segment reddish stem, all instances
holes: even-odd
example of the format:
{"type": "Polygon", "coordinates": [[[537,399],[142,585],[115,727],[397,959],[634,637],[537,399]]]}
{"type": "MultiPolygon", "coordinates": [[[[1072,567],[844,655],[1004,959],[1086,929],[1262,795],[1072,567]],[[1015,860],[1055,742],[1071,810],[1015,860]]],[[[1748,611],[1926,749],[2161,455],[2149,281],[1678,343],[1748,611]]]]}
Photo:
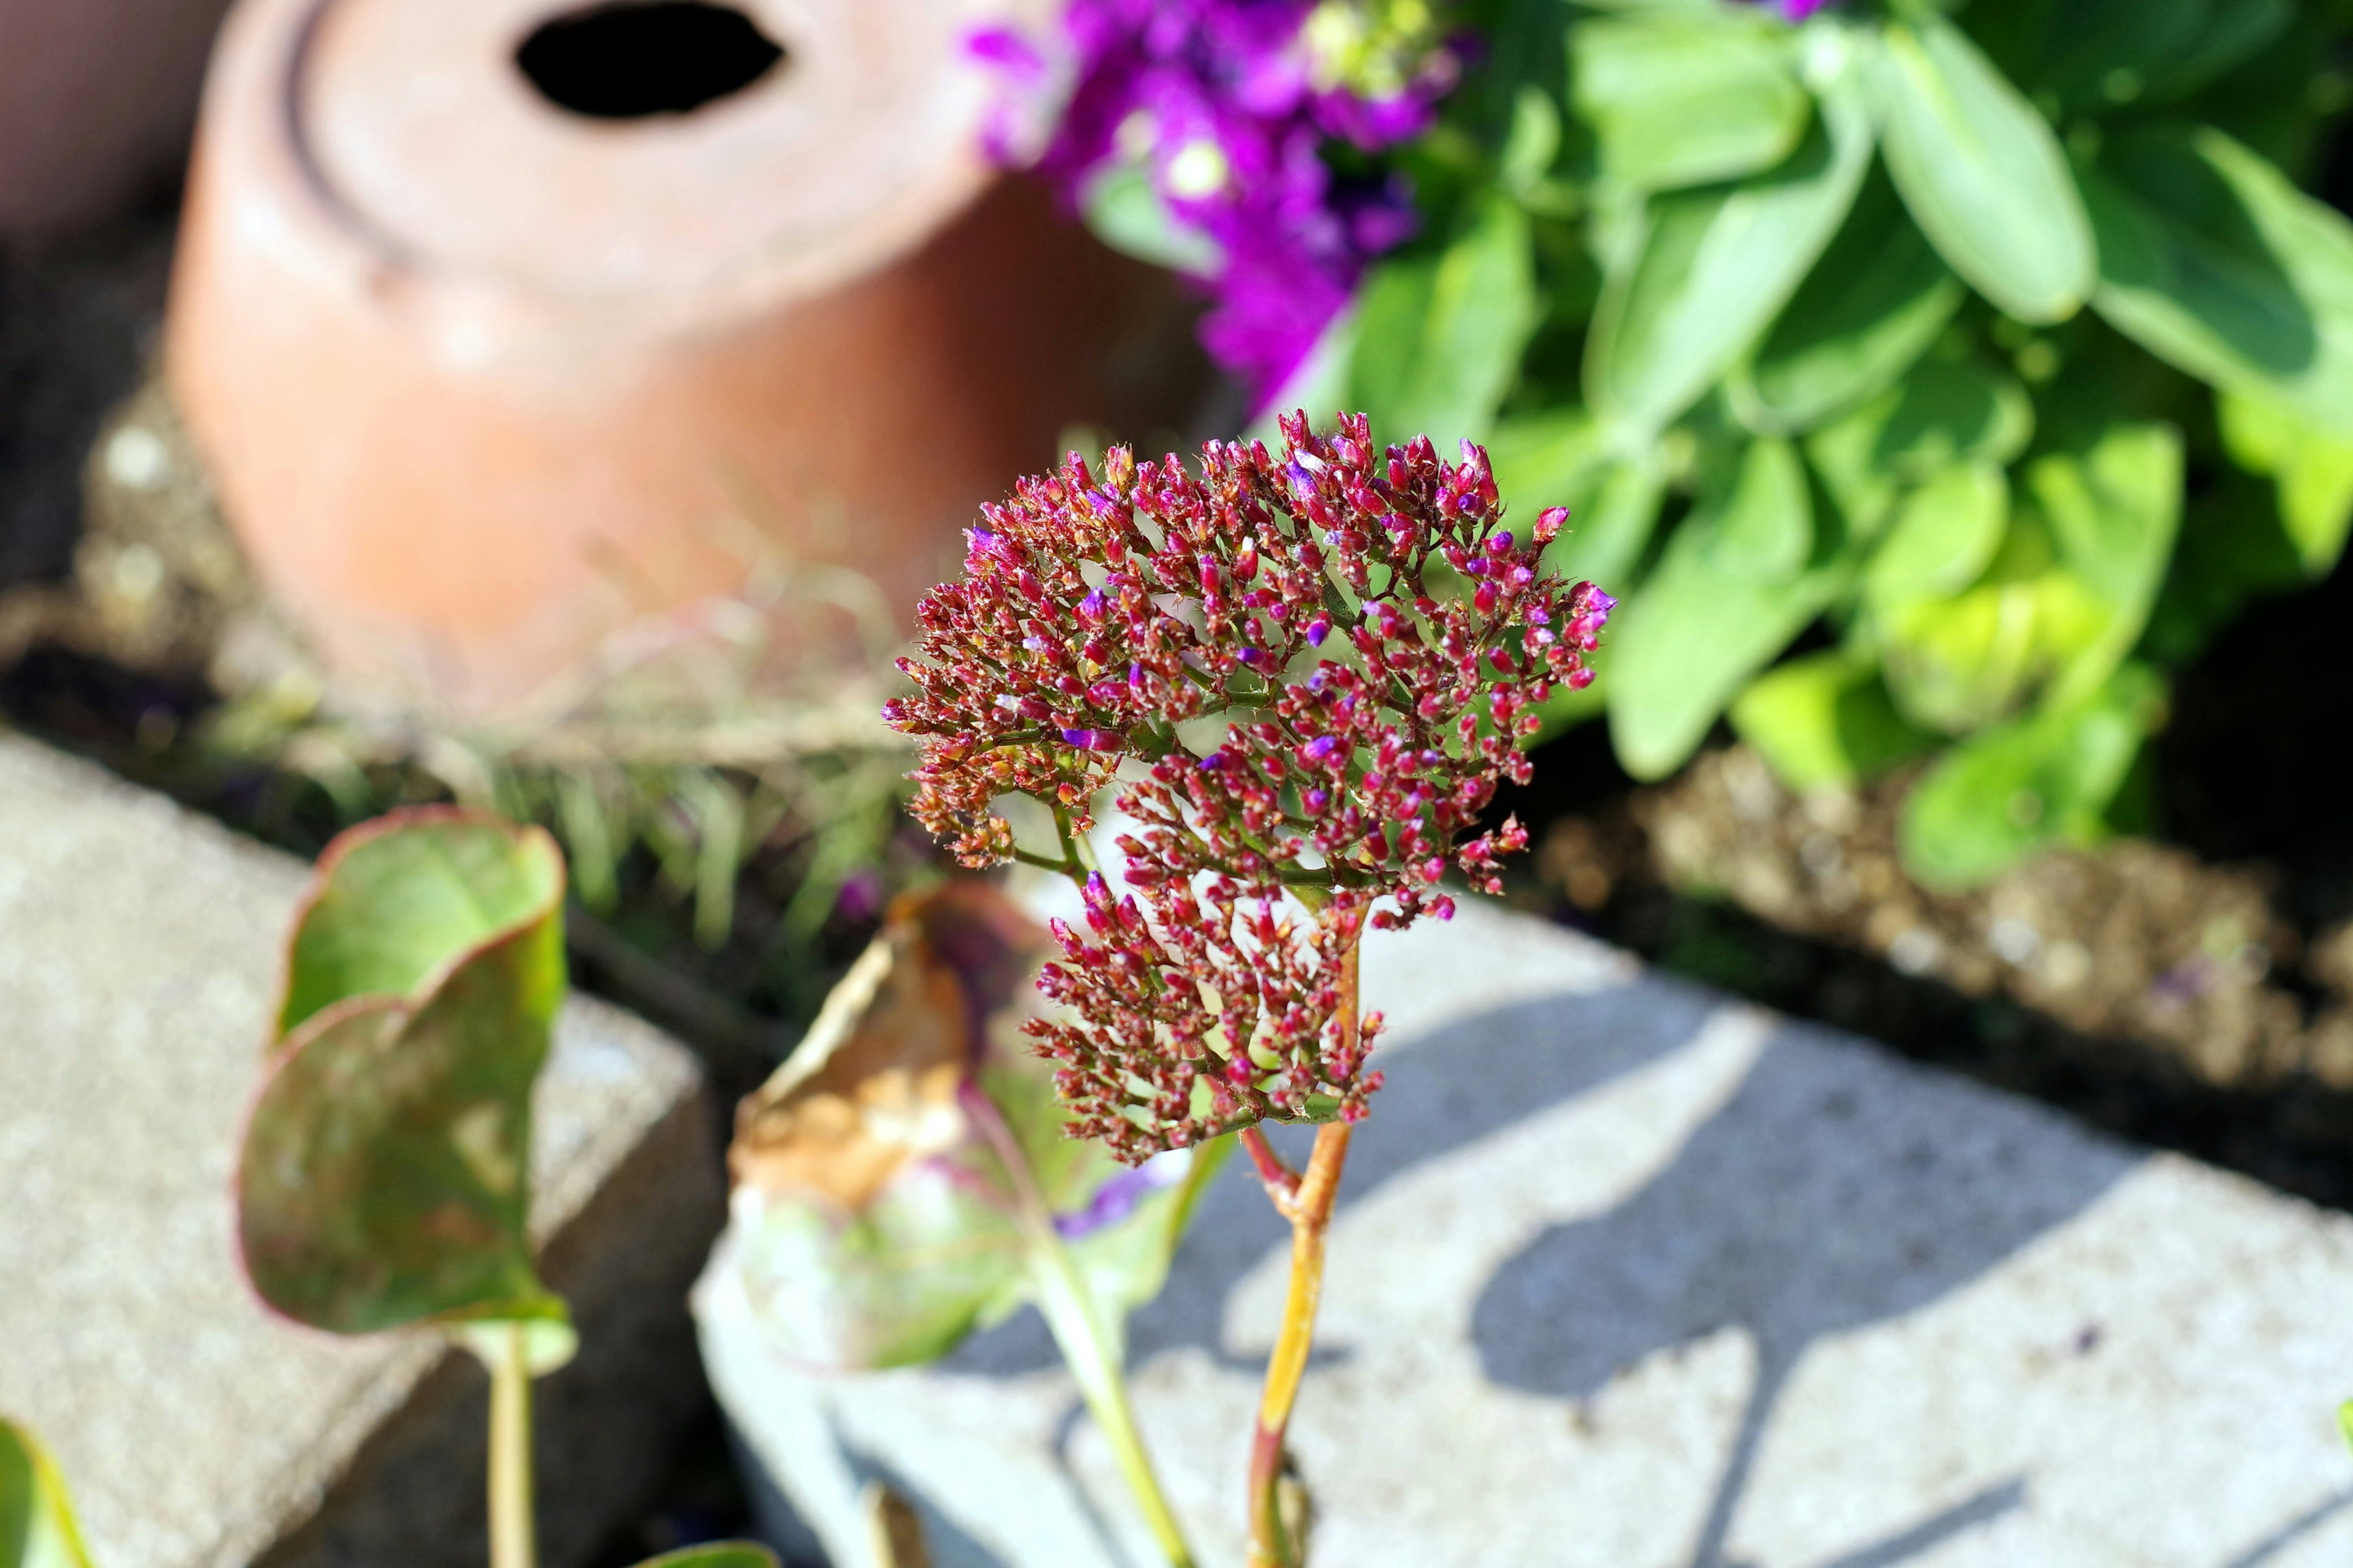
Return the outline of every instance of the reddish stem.
{"type": "Polygon", "coordinates": [[[1273,1149],[1260,1126],[1254,1124],[1242,1130],[1239,1136],[1241,1146],[1249,1155],[1261,1182],[1279,1212],[1289,1217],[1302,1179],[1273,1149]]]}
{"type": "MultiPolygon", "coordinates": [[[[1249,1568],[1301,1568],[1304,1542],[1293,1540],[1281,1512],[1281,1484],[1285,1466],[1285,1436],[1312,1345],[1323,1280],[1328,1229],[1353,1129],[1344,1121],[1320,1127],[1305,1173],[1277,1195],[1273,1181],[1268,1180],[1270,1194],[1293,1227],[1292,1264],[1282,1322],[1268,1367],[1250,1462],[1249,1568]]],[[[1352,945],[1342,961],[1339,1016],[1344,1046],[1353,1054],[1357,1028],[1358,950],[1352,945]]]]}

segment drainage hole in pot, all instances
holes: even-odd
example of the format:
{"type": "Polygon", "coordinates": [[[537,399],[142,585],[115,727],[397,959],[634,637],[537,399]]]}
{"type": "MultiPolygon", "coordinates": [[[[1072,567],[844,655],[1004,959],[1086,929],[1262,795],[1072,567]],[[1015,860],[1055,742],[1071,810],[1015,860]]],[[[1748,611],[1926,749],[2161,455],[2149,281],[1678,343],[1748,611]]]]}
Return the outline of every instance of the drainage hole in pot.
{"type": "Polygon", "coordinates": [[[577,114],[604,119],[634,119],[691,111],[754,85],[786,58],[786,52],[740,10],[699,0],[628,0],[555,16],[534,29],[517,49],[515,63],[548,100],[577,114]]]}

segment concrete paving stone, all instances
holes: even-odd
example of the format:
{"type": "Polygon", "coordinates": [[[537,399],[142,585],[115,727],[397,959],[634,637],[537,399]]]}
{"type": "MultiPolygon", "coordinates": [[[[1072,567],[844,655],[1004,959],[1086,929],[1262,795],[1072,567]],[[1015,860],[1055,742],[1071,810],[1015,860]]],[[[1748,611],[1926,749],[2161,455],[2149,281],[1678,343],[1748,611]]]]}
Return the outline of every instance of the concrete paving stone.
{"type": "MultiPolygon", "coordinates": [[[[2124,1146],[2038,1107],[1660,975],[1576,933],[1475,905],[1451,922],[1370,939],[1365,983],[1396,1027],[1380,1052],[1389,1079],[1356,1141],[1334,1232],[1321,1336],[1293,1431],[1320,1510],[1314,1562],[1361,1568],[2310,1568],[2353,1563],[2353,1470],[2332,1411],[2353,1389],[2353,1222],[2185,1159],[2124,1146]]],[[[748,1449],[765,1464],[776,1530],[788,1504],[847,1568],[867,1568],[851,1501],[862,1478],[891,1477],[928,1511],[940,1568],[1103,1568],[1156,1561],[1039,1318],[1026,1311],[930,1368],[842,1378],[808,1376],[770,1356],[750,1326],[723,1246],[696,1293],[706,1366],[748,1449]]],[[[1132,1324],[1139,1419],[1205,1564],[1238,1564],[1246,1435],[1284,1282],[1283,1230],[1240,1161],[1209,1193],[1166,1292],[1132,1324]]]]}
{"type": "MultiPolygon", "coordinates": [[[[235,1262],[229,1183],[242,1110],[258,1067],[285,931],[307,868],[94,769],[19,740],[0,738],[0,1410],[28,1420],[52,1446],[75,1490],[98,1568],[413,1568],[482,1561],[484,1378],[425,1333],[338,1341],[273,1320],[247,1291],[235,1262]]],[[[682,1300],[722,1214],[707,1098],[693,1058],[647,1026],[606,1005],[577,998],[566,1007],[536,1103],[534,1227],[549,1282],[570,1298],[584,1342],[576,1362],[538,1385],[543,1549],[550,1568],[578,1562],[657,1483],[669,1440],[704,1397],[682,1300]]]]}

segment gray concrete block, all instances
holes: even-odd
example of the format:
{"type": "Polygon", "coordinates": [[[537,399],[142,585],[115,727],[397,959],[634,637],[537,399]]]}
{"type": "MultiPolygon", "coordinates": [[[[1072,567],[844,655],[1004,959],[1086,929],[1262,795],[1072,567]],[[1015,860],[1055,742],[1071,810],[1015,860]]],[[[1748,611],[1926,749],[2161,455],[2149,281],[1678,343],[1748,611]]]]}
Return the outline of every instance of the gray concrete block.
{"type": "MultiPolygon", "coordinates": [[[[1321,1506],[1315,1562],[1357,1568],[2321,1568],[2353,1562],[2353,1473],[2332,1410],[2353,1388],[2353,1222],[2180,1158],[2124,1147],[2040,1108],[1663,977],[1573,933],[1474,906],[1449,924],[1371,939],[1366,984],[1396,1026],[1372,1119],[1359,1132],[1339,1205],[1319,1344],[1294,1423],[1295,1450],[1321,1506]]],[[[933,1368],[832,1380],[800,1373],[765,1352],[744,1317],[722,1247],[696,1295],[704,1353],[723,1404],[780,1489],[848,1568],[867,1568],[847,1510],[860,1477],[892,1476],[931,1512],[941,1568],[1100,1568],[1155,1561],[1039,1321],[1026,1312],[933,1368]]],[[[1239,1563],[1244,1443],[1283,1284],[1282,1229],[1239,1161],[1210,1193],[1167,1292],[1133,1324],[1140,1422],[1205,1563],[1239,1563]]]]}
{"type": "MultiPolygon", "coordinates": [[[[69,1473],[100,1568],[470,1564],[482,1559],[483,1377],[428,1334],[340,1341],[272,1320],[248,1293],[235,1263],[229,1184],[241,1115],[258,1067],[285,931],[307,868],[80,763],[0,738],[0,1407],[39,1429],[69,1473]]],[[[552,1566],[577,1562],[656,1482],[669,1438],[703,1398],[683,1299],[722,1210],[700,1069],[682,1049],[627,1015],[582,998],[566,1008],[537,1103],[534,1225],[551,1284],[570,1297],[584,1341],[578,1360],[538,1386],[543,1554],[552,1566]]]]}

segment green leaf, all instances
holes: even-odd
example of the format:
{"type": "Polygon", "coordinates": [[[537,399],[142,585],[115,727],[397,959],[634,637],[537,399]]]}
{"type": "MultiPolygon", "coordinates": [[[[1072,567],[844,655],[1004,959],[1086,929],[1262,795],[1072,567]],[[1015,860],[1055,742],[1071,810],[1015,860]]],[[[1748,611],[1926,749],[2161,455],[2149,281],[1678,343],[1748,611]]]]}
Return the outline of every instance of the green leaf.
{"type": "Polygon", "coordinates": [[[1746,364],[1737,367],[1727,386],[1736,417],[1761,435],[1802,433],[1884,390],[1916,362],[1949,323],[1967,292],[1909,218],[1887,180],[1876,174],[1864,187],[1845,224],[1746,364]]]}
{"type": "Polygon", "coordinates": [[[2218,398],[2219,425],[2225,447],[2236,464],[2275,481],[2280,521],[2307,577],[2325,578],[2342,555],[2353,518],[2353,439],[2316,428],[2285,407],[2226,392],[2218,398]]]}
{"type": "Polygon", "coordinates": [[[1500,493],[1512,514],[1525,518],[1556,505],[1568,508],[1571,520],[1545,555],[1545,567],[1570,578],[1590,580],[1616,592],[1627,586],[1651,535],[1664,496],[1665,479],[1655,447],[1645,443],[1630,455],[1616,454],[1599,426],[1583,411],[1567,411],[1505,420],[1487,445],[1500,493]]]}
{"type": "Polygon", "coordinates": [[[1992,559],[2001,541],[2009,512],[2009,487],[2001,467],[1983,459],[1952,465],[1909,494],[1900,505],[1886,535],[1872,557],[1864,575],[1864,604],[1883,616],[1915,599],[1956,594],[1976,581],[1992,559]]]}
{"type": "Polygon", "coordinates": [[[1905,864],[1915,879],[1933,889],[1963,889],[1981,883],[2057,840],[2094,843],[2105,833],[2102,815],[2115,798],[2144,740],[2162,720],[2164,684],[2143,666],[2126,666],[2098,690],[2070,704],[2057,704],[1973,737],[1947,755],[1914,788],[1903,810],[1899,837],[1905,864]]]}
{"type": "Polygon", "coordinates": [[[1823,610],[1846,581],[1850,565],[1842,555],[1811,564],[1789,581],[1774,581],[1750,569],[1740,550],[1724,551],[1716,536],[1729,523],[1756,537],[1785,536],[1806,525],[1786,515],[1766,521],[1742,514],[1803,506],[1804,488],[1788,486],[1787,447],[1760,442],[1751,447],[1722,490],[1708,496],[1676,531],[1658,568],[1614,618],[1606,685],[1611,735],[1622,764],[1638,778],[1663,777],[1686,760],[1740,688],[1823,610]]]}
{"type": "Polygon", "coordinates": [[[2278,488],[2270,479],[2226,467],[2185,497],[2184,515],[2176,548],[2137,656],[2164,668],[2179,668],[2199,658],[2217,633],[2233,622],[2251,599],[2306,584],[2312,576],[2282,517],[2278,488]]]}
{"type": "Polygon", "coordinates": [[[1873,661],[1850,651],[1833,650],[1785,663],[1757,678],[1732,705],[1729,718],[1741,738],[1759,753],[1788,788],[1801,793],[1824,788],[1851,789],[1888,768],[1934,748],[1937,738],[1908,723],[1895,709],[1873,661]]]}
{"type": "Polygon", "coordinates": [[[258,1292],[272,1308],[311,1326],[355,1334],[430,1319],[511,1316],[543,1321],[560,1310],[535,1279],[528,1237],[531,1097],[565,989],[561,858],[546,834],[480,814],[435,810],[396,814],[349,832],[328,848],[293,942],[290,996],[321,1001],[274,1047],[247,1125],[236,1181],[243,1261],[258,1292]],[[406,990],[351,991],[407,978],[406,990]]]}
{"type": "Polygon", "coordinates": [[[1826,86],[1820,120],[1796,153],[1776,169],[1749,181],[1654,196],[1647,205],[1635,242],[1611,259],[1587,345],[1585,379],[1589,404],[1603,416],[1652,431],[1681,415],[1749,349],[1789,300],[1846,216],[1870,163],[1871,127],[1850,77],[1826,86]]]}
{"type": "Polygon", "coordinates": [[[2274,167],[2218,131],[2165,128],[2113,142],[2084,184],[2100,236],[2101,278],[2094,305],[2111,324],[2175,366],[2231,391],[2282,404],[2321,429],[2353,436],[2353,224],[2295,189],[2274,167]]]}
{"type": "Polygon", "coordinates": [[[2058,452],[2037,459],[2027,468],[2025,489],[2051,528],[2067,568],[2090,589],[2105,612],[2106,622],[2099,637],[2073,656],[2058,676],[2051,699],[2062,704],[2078,700],[2106,681],[2139,637],[2161,583],[2179,529],[2183,482],[2183,456],[2179,434],[2166,425],[2112,425],[2082,452],[2058,452]]]}
{"type": "Polygon", "coordinates": [[[2056,670],[2099,641],[2110,619],[2105,608],[2075,574],[2052,565],[2047,534],[2036,521],[2023,520],[2005,542],[2004,555],[2034,553],[2013,548],[2021,537],[2042,544],[2042,569],[2029,573],[1998,561],[1989,580],[1949,597],[1915,599],[1885,610],[1873,619],[1885,680],[1904,713],[1915,723],[1961,735],[2005,720],[2050,682],[2056,670]]]}
{"type": "Polygon", "coordinates": [[[1794,71],[1787,35],[1762,23],[1739,26],[1720,16],[1663,16],[1588,21],[1569,29],[1574,103],[1597,133],[1603,176],[1640,189],[1667,189],[1736,178],[1772,168],[1794,151],[1810,123],[1810,103],[1794,71]]]}
{"type": "Polygon", "coordinates": [[[1807,438],[1806,453],[1857,538],[1869,539],[1884,524],[1905,487],[1926,481],[1960,463],[2007,464],[2022,451],[2033,434],[2033,405],[2015,379],[1972,361],[1933,360],[1915,366],[1897,385],[1807,438]]]}
{"type": "Polygon", "coordinates": [[[1563,128],[1560,110],[1550,94],[1531,83],[1523,83],[1514,96],[1511,125],[1503,149],[1497,158],[1496,184],[1515,200],[1542,199],[1547,175],[1560,151],[1563,128]]]}
{"type": "Polygon", "coordinates": [[[1095,1141],[1073,1139],[1047,1064],[1020,1032],[1036,1005],[1035,966],[1050,949],[1044,931],[989,883],[956,880],[901,906],[830,996],[796,1056],[743,1108],[729,1163],[735,1180],[728,1255],[765,1334],[782,1355],[829,1370],[872,1369],[929,1361],[1037,1293],[1042,1278],[1076,1282],[1098,1333],[1115,1336],[1125,1313],[1158,1291],[1199,1191],[1228,1151],[1229,1139],[1130,1172],[1095,1141]],[[1069,1268],[1042,1256],[1062,1248],[1057,1226],[1072,1233],[1069,1268]]]}
{"type": "MultiPolygon", "coordinates": [[[[1297,408],[1306,411],[1322,425],[1329,414],[1357,408],[1352,378],[1362,302],[1361,298],[1327,324],[1314,346],[1246,431],[1244,439],[1260,439],[1280,446],[1280,416],[1297,408]]],[[[1373,280],[1377,282],[1382,273],[1376,268],[1373,280]]]]}
{"type": "Polygon", "coordinates": [[[1709,565],[1723,573],[1772,584],[1789,583],[1804,569],[1814,542],[1811,500],[1804,469],[1794,448],[1784,441],[1762,437],[1747,445],[1720,505],[1697,525],[1704,530],[1703,548],[1709,565]]]}
{"type": "Polygon", "coordinates": [[[929,1162],[909,1166],[870,1201],[851,1210],[814,1194],[736,1204],[741,1278],[756,1319],[779,1352],[797,1363],[828,1371],[868,1370],[919,1363],[953,1350],[983,1319],[985,1310],[1020,1279],[1024,1267],[1021,1235],[1008,1212],[974,1191],[971,1173],[929,1162]]]}
{"type": "Polygon", "coordinates": [[[2206,23],[2206,0],[2069,0],[2064,24],[2052,26],[2044,55],[2021,79],[2066,105],[2102,108],[2137,101],[2144,95],[2149,76],[2189,48],[2206,23]]]}
{"type": "Polygon", "coordinates": [[[643,1562],[637,1568],[780,1568],[778,1558],[766,1547],[756,1542],[730,1541],[706,1543],[677,1550],[643,1562]]]}
{"type": "Polygon", "coordinates": [[[1443,252],[1435,258],[1393,262],[1376,268],[1361,297],[1352,371],[1352,405],[1367,413],[1381,438],[1400,441],[1426,433],[1444,449],[1461,438],[1482,439],[1518,370],[1521,355],[1538,319],[1531,236],[1525,213],[1507,198],[1492,195],[1475,205],[1469,220],[1443,252]]]}
{"type": "Polygon", "coordinates": [[[2179,519],[2181,459],[2179,437],[2168,426],[2113,425],[2086,447],[2040,458],[2025,470],[2022,504],[1980,583],[1948,596],[1874,601],[1873,616],[1891,689],[1914,721],[1959,734],[2001,720],[2044,688],[2044,704],[2065,707],[2102,685],[2139,639],[2171,553],[2179,519]]]}
{"type": "Polygon", "coordinates": [[[407,994],[420,987],[436,967],[543,910],[561,895],[563,866],[552,842],[485,815],[442,808],[423,808],[392,814],[340,836],[321,858],[312,889],[298,913],[278,1031],[280,1040],[324,1007],[353,996],[407,994]]]}
{"type": "Polygon", "coordinates": [[[1216,276],[1225,265],[1222,248],[1208,235],[1175,216],[1168,209],[1144,165],[1126,162],[1113,165],[1089,182],[1081,199],[1086,226],[1110,248],[1155,266],[1198,277],[1216,276]]]}
{"type": "Polygon", "coordinates": [[[64,1480],[55,1463],[27,1428],[0,1417],[0,1568],[90,1568],[64,1480]]]}
{"type": "Polygon", "coordinates": [[[2255,55],[2284,30],[2294,17],[2292,0],[2070,0],[2063,28],[2054,29],[2054,47],[2021,80],[2069,106],[2093,110],[2168,102],[2182,98],[2255,55]]]}
{"type": "Polygon", "coordinates": [[[1913,216],[1952,269],[2004,311],[2024,321],[2052,322],[2072,316],[2091,295],[2096,279],[2092,231],[2063,155],[2049,125],[1964,35],[1941,17],[1890,26],[1873,59],[1880,132],[1890,173],[1913,216]]]}
{"type": "Polygon", "coordinates": [[[1185,1162],[1185,1173],[1177,1183],[1152,1191],[1124,1221],[1101,1227],[1070,1244],[1073,1260],[1103,1322],[1114,1324],[1160,1294],[1201,1195],[1236,1147],[1236,1136],[1230,1134],[1198,1146],[1185,1162]]]}
{"type": "Polygon", "coordinates": [[[434,1321],[448,1337],[481,1360],[493,1372],[519,1353],[526,1372],[534,1378],[567,1365],[576,1352],[579,1339],[563,1299],[544,1294],[494,1300],[439,1315],[434,1321]]]}

